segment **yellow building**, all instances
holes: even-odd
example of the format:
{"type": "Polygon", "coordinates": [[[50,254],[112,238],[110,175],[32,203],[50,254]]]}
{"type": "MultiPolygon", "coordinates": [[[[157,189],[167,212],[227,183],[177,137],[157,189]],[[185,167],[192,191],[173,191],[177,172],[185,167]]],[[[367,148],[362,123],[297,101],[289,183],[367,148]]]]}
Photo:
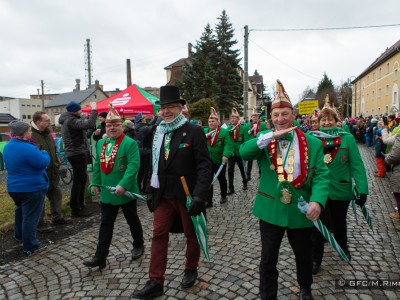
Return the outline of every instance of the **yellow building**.
{"type": "Polygon", "coordinates": [[[364,71],[357,77],[352,82],[353,93],[352,98],[352,116],[363,116],[387,114],[394,114],[400,109],[399,100],[399,80],[400,58],[400,39],[392,46],[388,48],[364,71]]]}

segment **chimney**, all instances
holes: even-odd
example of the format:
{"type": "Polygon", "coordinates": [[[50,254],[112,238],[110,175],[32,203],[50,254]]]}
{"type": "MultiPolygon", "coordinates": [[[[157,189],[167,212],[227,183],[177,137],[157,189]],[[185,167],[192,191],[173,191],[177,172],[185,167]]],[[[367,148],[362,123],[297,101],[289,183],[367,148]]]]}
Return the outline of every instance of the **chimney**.
{"type": "Polygon", "coordinates": [[[75,79],[76,83],[74,91],[80,91],[80,79],[75,79]]]}
{"type": "Polygon", "coordinates": [[[99,80],[95,80],[95,88],[99,88],[100,87],[99,82],[99,80]]]}
{"type": "Polygon", "coordinates": [[[190,43],[188,43],[188,58],[192,56],[192,49],[193,45],[190,43]]]}

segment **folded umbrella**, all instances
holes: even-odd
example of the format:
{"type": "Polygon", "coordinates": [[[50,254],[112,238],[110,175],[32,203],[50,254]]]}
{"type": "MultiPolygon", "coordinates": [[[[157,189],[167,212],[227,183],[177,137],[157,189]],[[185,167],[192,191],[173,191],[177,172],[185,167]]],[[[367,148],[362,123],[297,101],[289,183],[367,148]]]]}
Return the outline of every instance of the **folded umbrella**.
{"type": "MultiPolygon", "coordinates": [[[[335,239],[320,219],[315,220],[317,221],[312,221],[314,225],[321,233],[330,244],[335,251],[340,255],[341,259],[351,265],[349,259],[335,239]]],[[[297,192],[288,181],[282,181],[278,183],[278,194],[282,197],[282,191],[290,192],[292,195],[297,197],[298,205],[299,210],[305,215],[310,205],[305,201],[303,197],[297,193],[297,192]]]]}
{"type": "MultiPolygon", "coordinates": [[[[146,196],[136,193],[131,192],[129,191],[125,191],[124,195],[130,198],[143,201],[146,202],[147,199],[146,196]]],[[[91,192],[91,187],[94,186],[101,187],[99,188],[104,188],[110,192],[111,194],[115,194],[116,188],[116,187],[101,185],[94,184],[90,184],[88,187],[88,190],[91,195],[95,195],[91,192]]]]}
{"type": "MultiPolygon", "coordinates": [[[[204,255],[207,260],[210,260],[208,245],[208,236],[207,225],[206,220],[203,213],[198,214],[200,215],[195,216],[191,216],[198,242],[202,251],[204,255]]],[[[181,182],[186,195],[187,200],[186,205],[186,207],[188,210],[192,202],[192,198],[191,196],[184,176],[181,176],[181,182]]]]}
{"type": "MultiPolygon", "coordinates": [[[[370,215],[369,211],[366,206],[365,204],[361,207],[362,213],[367,223],[372,231],[374,232],[372,223],[372,219],[370,215]]],[[[354,184],[353,187],[354,198],[357,199],[360,197],[356,187],[354,184]]],[[[354,202],[356,201],[354,200],[353,200],[354,202]]]]}
{"type": "Polygon", "coordinates": [[[225,164],[223,161],[222,163],[215,174],[211,183],[211,184],[210,188],[212,186],[218,177],[222,170],[225,164]]]}

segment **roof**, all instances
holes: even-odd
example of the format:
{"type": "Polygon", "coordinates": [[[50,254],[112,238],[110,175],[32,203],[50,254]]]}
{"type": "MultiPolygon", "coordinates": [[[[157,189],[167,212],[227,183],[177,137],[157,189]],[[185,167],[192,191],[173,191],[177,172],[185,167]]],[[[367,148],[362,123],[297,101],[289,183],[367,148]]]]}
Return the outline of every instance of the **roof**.
{"type": "Polygon", "coordinates": [[[188,60],[190,60],[190,58],[182,58],[169,65],[164,68],[165,70],[170,69],[174,67],[183,67],[188,60]]]}
{"type": "Polygon", "coordinates": [[[14,120],[16,120],[18,119],[14,117],[10,114],[6,113],[0,113],[0,123],[8,123],[14,120]]]}
{"type": "Polygon", "coordinates": [[[96,88],[90,88],[88,89],[79,91],[75,91],[67,93],[60,94],[56,96],[54,100],[50,101],[47,105],[45,105],[46,108],[60,106],[64,106],[70,102],[70,101],[74,101],[80,104],[81,103],[93,94],[96,90],[96,88]]]}
{"type": "Polygon", "coordinates": [[[398,41],[390,47],[385,50],[372,64],[357,77],[353,82],[359,79],[377,67],[396,54],[400,52],[400,40],[398,41]]]}

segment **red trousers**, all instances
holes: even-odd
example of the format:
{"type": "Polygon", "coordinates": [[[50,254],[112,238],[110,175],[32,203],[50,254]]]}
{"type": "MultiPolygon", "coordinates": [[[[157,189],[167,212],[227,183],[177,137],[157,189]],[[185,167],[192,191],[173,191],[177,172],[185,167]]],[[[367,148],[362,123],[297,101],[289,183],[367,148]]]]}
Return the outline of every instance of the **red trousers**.
{"type": "Polygon", "coordinates": [[[161,200],[154,213],[153,226],[153,235],[151,249],[151,255],[149,273],[149,278],[162,285],[164,282],[164,275],[166,270],[167,264],[169,233],[176,216],[179,215],[181,219],[186,239],[186,258],[185,269],[197,269],[200,256],[200,248],[191,218],[183,204],[179,201],[175,199],[161,199],[161,200]]]}
{"type": "Polygon", "coordinates": [[[385,177],[386,173],[386,169],[385,162],[384,158],[376,158],[376,163],[378,170],[377,176],[380,177],[385,177]]]}

